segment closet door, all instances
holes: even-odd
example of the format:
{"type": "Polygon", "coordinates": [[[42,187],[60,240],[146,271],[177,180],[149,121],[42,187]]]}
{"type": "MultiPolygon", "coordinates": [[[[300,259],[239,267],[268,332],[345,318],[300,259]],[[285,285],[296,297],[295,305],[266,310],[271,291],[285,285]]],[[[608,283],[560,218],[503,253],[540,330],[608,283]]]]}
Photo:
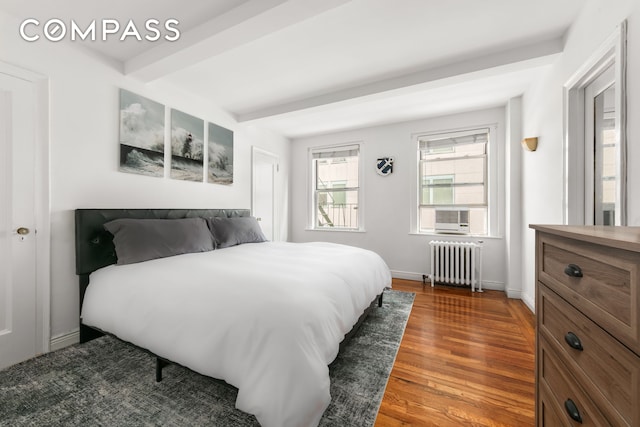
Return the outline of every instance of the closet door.
{"type": "Polygon", "coordinates": [[[34,356],[37,350],[36,281],[35,182],[35,89],[32,83],[0,72],[0,369],[17,363],[34,356]]]}

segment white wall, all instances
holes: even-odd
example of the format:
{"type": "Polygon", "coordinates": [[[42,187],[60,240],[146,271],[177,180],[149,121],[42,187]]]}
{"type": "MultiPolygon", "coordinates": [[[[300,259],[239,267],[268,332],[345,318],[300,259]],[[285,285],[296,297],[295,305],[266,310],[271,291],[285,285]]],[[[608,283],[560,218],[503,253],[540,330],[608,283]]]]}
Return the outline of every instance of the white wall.
{"type": "Polygon", "coordinates": [[[521,141],[524,136],[522,132],[522,97],[517,97],[509,100],[506,109],[506,134],[505,161],[505,251],[507,270],[507,293],[510,297],[522,299],[533,310],[534,302],[528,300],[522,292],[521,276],[522,272],[521,257],[522,241],[521,236],[522,222],[521,167],[523,152],[521,141]]]}
{"type": "MultiPolygon", "coordinates": [[[[375,127],[294,140],[291,145],[291,206],[290,239],[295,242],[302,242],[320,240],[347,244],[370,249],[380,254],[393,272],[394,277],[422,280],[422,274],[430,271],[428,256],[428,242],[443,236],[412,234],[410,215],[413,205],[412,189],[417,187],[412,183],[417,180],[417,155],[414,134],[498,123],[500,155],[501,162],[498,166],[500,186],[504,192],[505,169],[504,164],[505,108],[493,108],[485,110],[454,115],[375,127]],[[309,166],[308,148],[356,141],[363,142],[361,165],[364,170],[364,180],[361,184],[364,194],[364,232],[317,231],[307,229],[310,192],[308,177],[309,166]],[[381,157],[394,157],[394,169],[391,175],[383,177],[375,173],[375,160],[381,157]]],[[[484,242],[483,281],[487,287],[498,289],[515,289],[519,298],[519,284],[514,284],[515,288],[505,283],[507,271],[504,234],[494,238],[481,238],[484,242]]],[[[504,196],[500,205],[500,230],[504,230],[504,196]]],[[[519,123],[520,116],[514,119],[519,123]]]]}
{"type": "Polygon", "coordinates": [[[628,118],[628,225],[640,225],[640,145],[638,141],[640,134],[640,122],[634,118],[640,117],[640,27],[640,2],[632,0],[589,0],[567,34],[564,52],[558,62],[532,87],[523,95],[523,133],[527,136],[537,136],[539,140],[538,151],[525,154],[522,163],[522,203],[523,221],[522,234],[523,238],[522,273],[523,291],[527,300],[534,301],[535,289],[535,253],[534,232],[528,228],[528,224],[563,223],[563,86],[580,68],[624,19],[628,19],[628,83],[627,98],[628,118]]]}
{"type": "MultiPolygon", "coordinates": [[[[46,42],[28,43],[18,37],[18,21],[0,12],[0,60],[36,72],[49,79],[49,119],[48,140],[50,155],[51,271],[51,337],[66,334],[78,328],[78,286],[75,271],[73,210],[77,208],[102,207],[155,208],[177,207],[186,208],[251,208],[251,146],[256,145],[280,156],[281,165],[277,191],[281,194],[279,211],[287,212],[289,141],[282,137],[253,127],[241,126],[211,101],[182,93],[160,81],[145,85],[122,75],[118,65],[97,57],[79,45],[46,42]],[[118,172],[119,152],[118,138],[119,116],[119,88],[126,89],[234,131],[234,184],[227,186],[156,178],[118,172]]],[[[288,230],[287,217],[283,216],[280,230],[288,230]]]]}

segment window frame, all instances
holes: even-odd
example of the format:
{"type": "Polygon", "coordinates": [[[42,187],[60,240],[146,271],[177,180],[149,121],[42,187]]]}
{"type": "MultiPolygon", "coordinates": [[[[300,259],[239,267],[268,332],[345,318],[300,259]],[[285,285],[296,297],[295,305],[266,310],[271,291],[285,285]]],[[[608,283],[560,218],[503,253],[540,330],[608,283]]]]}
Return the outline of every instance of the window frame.
{"type": "MultiPolygon", "coordinates": [[[[504,205],[503,199],[500,195],[504,190],[504,179],[500,179],[500,173],[504,173],[499,166],[503,155],[502,150],[504,136],[498,133],[499,123],[471,123],[463,127],[453,128],[444,128],[432,131],[413,134],[412,139],[416,161],[415,162],[412,197],[412,205],[410,213],[410,234],[427,235],[441,235],[433,229],[425,230],[420,230],[421,186],[422,175],[421,170],[421,158],[420,141],[437,136],[487,130],[489,135],[486,150],[486,163],[484,180],[485,184],[487,217],[487,234],[478,234],[479,237],[501,237],[503,230],[502,220],[504,205]]],[[[441,205],[445,207],[467,207],[472,208],[480,206],[474,203],[467,205],[441,205]]]]}
{"type": "Polygon", "coordinates": [[[357,142],[350,142],[332,145],[308,147],[308,154],[309,176],[308,189],[310,194],[309,201],[309,209],[307,230],[324,231],[353,232],[364,231],[364,213],[363,165],[362,161],[363,157],[363,143],[359,141],[357,142]],[[318,210],[317,205],[319,192],[328,192],[332,189],[317,189],[317,168],[316,159],[313,154],[334,151],[346,150],[350,148],[357,149],[358,173],[358,186],[339,188],[343,191],[357,191],[357,227],[327,226],[319,226],[317,214],[318,210]]]}

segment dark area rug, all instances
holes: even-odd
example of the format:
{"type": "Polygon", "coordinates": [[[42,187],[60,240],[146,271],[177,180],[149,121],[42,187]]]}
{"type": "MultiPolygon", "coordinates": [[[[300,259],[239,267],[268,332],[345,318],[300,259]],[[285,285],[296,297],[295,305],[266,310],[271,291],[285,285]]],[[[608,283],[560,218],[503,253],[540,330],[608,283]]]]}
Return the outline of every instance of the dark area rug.
{"type": "MultiPolygon", "coordinates": [[[[162,382],[155,383],[155,359],[147,353],[111,337],[103,337],[87,343],[75,345],[29,360],[0,372],[0,426],[258,426],[255,417],[235,409],[236,389],[224,382],[200,375],[180,366],[172,365],[165,368],[162,382]]],[[[320,422],[321,426],[370,426],[374,423],[414,299],[415,294],[390,290],[385,291],[382,308],[375,308],[330,367],[332,401],[320,422]]]]}

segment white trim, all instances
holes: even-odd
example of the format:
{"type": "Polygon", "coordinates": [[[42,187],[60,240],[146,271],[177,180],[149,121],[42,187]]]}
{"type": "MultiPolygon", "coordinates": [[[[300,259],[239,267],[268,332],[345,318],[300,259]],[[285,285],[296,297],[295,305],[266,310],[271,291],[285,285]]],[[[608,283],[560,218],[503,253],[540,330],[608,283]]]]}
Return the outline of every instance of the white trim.
{"type": "Polygon", "coordinates": [[[515,299],[523,299],[523,294],[522,290],[518,289],[514,289],[508,288],[504,290],[508,298],[515,299]]]}
{"type": "Polygon", "coordinates": [[[391,270],[391,274],[393,278],[400,279],[417,281],[422,282],[422,277],[423,273],[406,272],[406,271],[391,270]]]}
{"type": "Polygon", "coordinates": [[[452,239],[453,240],[467,240],[472,239],[476,241],[482,242],[482,240],[490,240],[503,239],[505,236],[493,236],[470,234],[460,234],[440,232],[410,232],[409,235],[414,236],[422,236],[432,238],[436,238],[441,239],[445,238],[448,240],[452,239]]]}
{"type": "Polygon", "coordinates": [[[36,82],[37,121],[36,128],[36,212],[37,251],[36,278],[38,296],[37,303],[36,320],[37,324],[42,325],[42,329],[37,331],[38,339],[42,346],[41,350],[45,352],[49,351],[49,346],[51,330],[50,320],[51,316],[51,269],[50,265],[51,231],[50,177],[49,126],[49,79],[42,79],[36,82]]]}
{"type": "Polygon", "coordinates": [[[305,231],[320,232],[330,232],[351,233],[365,233],[366,231],[367,230],[361,228],[357,229],[353,228],[335,228],[327,227],[325,228],[305,228],[305,231]]]}
{"type": "Polygon", "coordinates": [[[47,76],[0,61],[0,72],[32,83],[34,88],[36,107],[35,140],[36,160],[35,192],[36,248],[36,353],[43,353],[48,352],[50,348],[50,310],[51,291],[50,258],[51,225],[50,212],[50,163],[49,140],[49,81],[47,76]]]}
{"type": "Polygon", "coordinates": [[[531,299],[529,295],[525,294],[524,295],[522,299],[521,297],[521,299],[534,315],[536,312],[535,308],[535,304],[534,300],[531,299]]]}
{"type": "Polygon", "coordinates": [[[58,350],[68,346],[76,344],[80,342],[80,334],[79,330],[71,332],[53,337],[50,342],[50,351],[58,350]]]}

